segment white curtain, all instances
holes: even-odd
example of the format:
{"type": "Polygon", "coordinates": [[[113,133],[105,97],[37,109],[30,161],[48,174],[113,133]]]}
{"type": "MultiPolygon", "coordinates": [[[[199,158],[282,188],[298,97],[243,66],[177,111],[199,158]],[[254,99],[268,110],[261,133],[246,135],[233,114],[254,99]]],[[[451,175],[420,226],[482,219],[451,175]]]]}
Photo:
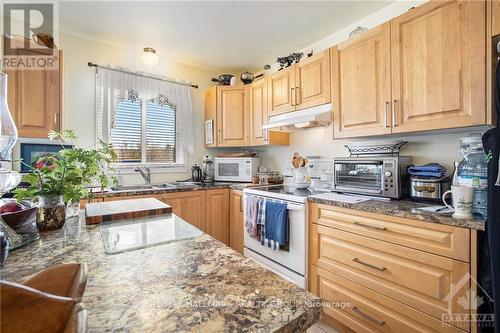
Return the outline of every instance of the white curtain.
{"type": "MultiPolygon", "coordinates": [[[[162,77],[155,78],[143,77],[152,75],[141,73],[134,74],[125,72],[128,70],[121,68],[106,68],[98,67],[96,77],[96,129],[97,137],[107,143],[109,136],[109,132],[114,121],[117,103],[122,99],[129,98],[129,94],[137,94],[139,99],[144,100],[150,100],[156,98],[161,95],[166,96],[168,103],[175,106],[176,114],[176,133],[177,141],[181,148],[188,154],[192,154],[194,150],[192,118],[193,119],[191,86],[162,81],[162,77]]],[[[180,83],[188,83],[183,81],[176,81],[180,83]]]]}

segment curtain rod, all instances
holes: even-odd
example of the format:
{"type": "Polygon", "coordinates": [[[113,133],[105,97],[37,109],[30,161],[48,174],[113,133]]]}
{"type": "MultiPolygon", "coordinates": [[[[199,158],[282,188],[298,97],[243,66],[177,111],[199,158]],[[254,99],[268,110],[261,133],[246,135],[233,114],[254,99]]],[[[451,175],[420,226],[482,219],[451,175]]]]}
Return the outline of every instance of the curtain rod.
{"type": "Polygon", "coordinates": [[[148,76],[143,74],[136,73],[129,71],[118,69],[103,66],[90,62],[87,64],[89,67],[102,68],[119,72],[138,76],[140,77],[154,79],[162,81],[176,84],[189,86],[193,88],[198,89],[198,85],[196,85],[189,83],[184,83],[173,80],[165,79],[160,78],[152,76],[148,76]]]}

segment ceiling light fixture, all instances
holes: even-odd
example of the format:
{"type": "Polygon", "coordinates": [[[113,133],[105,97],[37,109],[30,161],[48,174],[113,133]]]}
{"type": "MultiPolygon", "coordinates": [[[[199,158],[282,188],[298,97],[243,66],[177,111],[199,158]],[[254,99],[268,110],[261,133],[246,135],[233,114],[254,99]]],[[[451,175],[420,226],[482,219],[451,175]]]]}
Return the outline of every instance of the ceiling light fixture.
{"type": "Polygon", "coordinates": [[[156,50],[150,47],[145,47],[141,55],[141,60],[143,64],[149,67],[152,67],[157,64],[158,60],[159,60],[159,56],[156,52],[156,50]]]}

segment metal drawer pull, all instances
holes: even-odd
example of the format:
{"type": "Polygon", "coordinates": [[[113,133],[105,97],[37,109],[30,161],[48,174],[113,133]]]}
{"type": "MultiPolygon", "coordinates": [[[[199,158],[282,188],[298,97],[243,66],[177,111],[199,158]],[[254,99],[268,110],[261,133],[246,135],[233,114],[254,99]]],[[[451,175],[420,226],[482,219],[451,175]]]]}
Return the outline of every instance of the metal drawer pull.
{"type": "Polygon", "coordinates": [[[355,221],[354,224],[357,225],[369,228],[378,230],[383,231],[384,231],[388,229],[385,227],[378,226],[374,225],[370,225],[361,223],[362,222],[355,221]]]}
{"type": "Polygon", "coordinates": [[[381,266],[379,266],[367,263],[362,261],[356,257],[352,259],[352,261],[363,265],[380,271],[385,271],[386,269],[385,267],[381,266]]]}
{"type": "Polygon", "coordinates": [[[358,314],[364,318],[373,322],[381,326],[385,325],[385,321],[376,319],[365,313],[361,311],[358,307],[354,306],[352,309],[352,311],[358,314]]]}
{"type": "Polygon", "coordinates": [[[390,104],[389,100],[388,102],[387,100],[385,103],[384,121],[384,126],[387,127],[385,128],[390,127],[388,123],[388,108],[390,104]]]}
{"type": "Polygon", "coordinates": [[[398,100],[394,99],[396,100],[393,100],[392,117],[392,126],[394,127],[398,126],[396,117],[397,115],[397,106],[398,100]]]}

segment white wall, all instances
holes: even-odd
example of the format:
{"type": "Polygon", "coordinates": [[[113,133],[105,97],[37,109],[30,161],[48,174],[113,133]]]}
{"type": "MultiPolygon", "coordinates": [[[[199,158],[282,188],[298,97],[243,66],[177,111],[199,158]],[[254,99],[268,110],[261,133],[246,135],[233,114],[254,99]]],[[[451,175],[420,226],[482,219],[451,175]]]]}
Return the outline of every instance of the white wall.
{"type": "MultiPolygon", "coordinates": [[[[193,107],[193,118],[195,150],[194,154],[187,162],[187,172],[174,174],[170,173],[153,173],[152,182],[164,182],[190,178],[190,165],[195,162],[199,163],[206,152],[203,143],[203,115],[204,111],[203,92],[211,85],[210,78],[220,73],[171,62],[160,55],[160,62],[153,68],[146,68],[140,61],[139,51],[120,48],[80,37],[65,34],[60,31],[60,47],[63,51],[64,64],[63,99],[63,128],[76,130],[79,137],[77,144],[83,147],[93,146],[95,139],[94,118],[95,70],[87,66],[88,61],[103,65],[109,64],[115,66],[122,66],[134,71],[142,71],[164,76],[186,80],[199,85],[198,89],[192,89],[193,107]]],[[[142,183],[143,179],[138,173],[119,176],[120,183],[142,183]]]]}
{"type": "MultiPolygon", "coordinates": [[[[402,154],[414,156],[414,163],[418,164],[432,162],[437,162],[448,168],[451,172],[453,168],[453,161],[461,159],[459,152],[459,138],[473,132],[484,132],[486,127],[422,133],[400,136],[365,138],[356,139],[356,141],[377,141],[389,139],[402,139],[410,142],[403,147],[402,154]]],[[[333,140],[333,129],[330,125],[328,128],[320,128],[297,130],[291,134],[291,143],[289,147],[277,147],[261,149],[261,155],[265,165],[280,170],[283,162],[291,159],[295,150],[303,155],[319,155],[323,158],[331,158],[335,156],[348,156],[348,152],[344,145],[351,140],[333,140]]],[[[303,49],[304,54],[310,51],[319,52],[337,44],[347,39],[350,32],[359,26],[371,28],[388,21],[392,18],[404,13],[413,6],[423,3],[425,1],[398,1],[320,40],[303,49]]]]}

